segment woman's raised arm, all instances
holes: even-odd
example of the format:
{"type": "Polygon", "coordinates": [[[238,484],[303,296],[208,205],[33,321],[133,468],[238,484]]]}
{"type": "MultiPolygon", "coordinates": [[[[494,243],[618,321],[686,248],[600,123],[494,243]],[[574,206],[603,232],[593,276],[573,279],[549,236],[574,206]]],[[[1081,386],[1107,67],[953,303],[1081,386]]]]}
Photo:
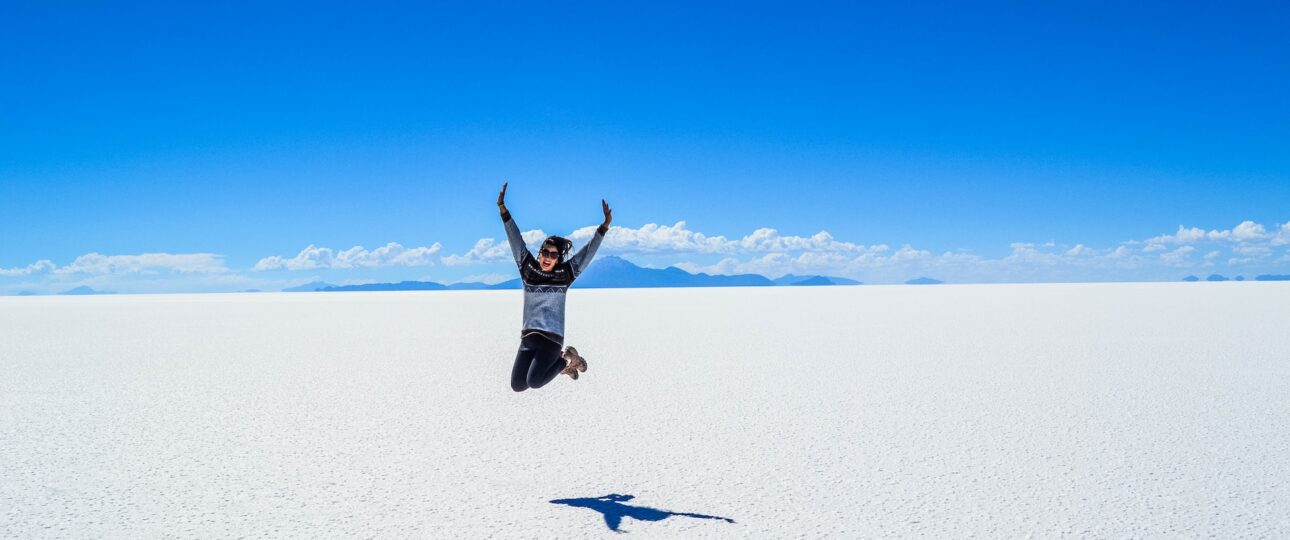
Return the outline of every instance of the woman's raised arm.
{"type": "Polygon", "coordinates": [[[508,242],[517,265],[522,265],[525,258],[531,255],[518,228],[505,205],[504,199],[508,183],[504,183],[503,187],[498,197],[497,203],[499,210],[507,235],[508,242]]]}

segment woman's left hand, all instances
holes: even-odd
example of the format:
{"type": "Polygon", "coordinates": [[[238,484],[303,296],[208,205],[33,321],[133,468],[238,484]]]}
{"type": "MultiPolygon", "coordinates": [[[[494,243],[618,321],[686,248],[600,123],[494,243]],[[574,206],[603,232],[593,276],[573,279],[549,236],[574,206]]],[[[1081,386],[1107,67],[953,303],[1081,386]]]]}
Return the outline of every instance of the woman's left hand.
{"type": "Polygon", "coordinates": [[[604,221],[601,227],[607,228],[612,220],[612,212],[609,206],[606,201],[602,198],[602,208],[604,215],[604,221]]]}

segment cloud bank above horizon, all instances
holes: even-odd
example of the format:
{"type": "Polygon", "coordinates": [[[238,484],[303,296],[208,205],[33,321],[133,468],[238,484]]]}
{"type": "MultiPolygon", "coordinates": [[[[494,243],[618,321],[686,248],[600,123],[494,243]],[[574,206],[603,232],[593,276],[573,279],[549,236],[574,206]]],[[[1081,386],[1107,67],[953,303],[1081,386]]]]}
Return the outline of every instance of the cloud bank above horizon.
{"type": "MultiPolygon", "coordinates": [[[[1180,226],[1174,232],[1108,246],[1056,243],[1015,242],[1007,255],[991,259],[963,249],[938,253],[908,245],[864,244],[838,240],[825,230],[809,236],[784,235],[774,228],[761,227],[737,239],[690,230],[684,220],[668,225],[648,223],[639,227],[611,226],[599,253],[668,260],[667,264],[689,271],[716,274],[758,273],[772,278],[789,273],[837,275],[872,283],[895,283],[925,275],[952,282],[1145,281],[1178,279],[1190,273],[1265,273],[1290,272],[1290,221],[1270,227],[1247,220],[1225,230],[1180,226]]],[[[112,255],[88,253],[61,267],[46,258],[21,267],[0,268],[0,279],[19,282],[2,285],[5,294],[29,291],[53,292],[82,285],[142,292],[181,292],[190,284],[192,290],[240,290],[253,287],[272,288],[299,282],[301,271],[351,271],[392,268],[505,266],[511,264],[509,246],[494,237],[484,237],[465,252],[445,254],[439,241],[428,246],[406,247],[395,241],[371,250],[361,246],[339,249],[310,244],[293,256],[269,255],[245,269],[228,268],[223,256],[213,253],[112,255]]],[[[522,232],[529,249],[535,249],[548,234],[538,229],[522,232]]],[[[568,236],[578,245],[593,237],[595,226],[577,229],[568,236]]],[[[481,272],[474,276],[505,277],[506,272],[481,272]]],[[[350,275],[346,280],[356,283],[373,281],[350,275]]]]}

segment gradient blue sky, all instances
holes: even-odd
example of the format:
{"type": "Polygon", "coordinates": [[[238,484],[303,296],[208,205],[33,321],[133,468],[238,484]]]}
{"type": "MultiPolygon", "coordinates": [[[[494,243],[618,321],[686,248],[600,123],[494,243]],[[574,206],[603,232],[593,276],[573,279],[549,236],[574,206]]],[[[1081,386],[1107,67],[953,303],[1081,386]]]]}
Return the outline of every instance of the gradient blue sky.
{"type": "Polygon", "coordinates": [[[611,201],[622,236],[606,250],[645,264],[711,271],[822,272],[884,283],[930,273],[951,281],[1175,279],[1188,274],[1290,272],[1290,31],[1287,4],[962,3],[903,5],[896,3],[533,3],[229,3],[220,5],[8,2],[0,10],[0,293],[49,292],[80,284],[125,291],[269,289],[314,278],[352,282],[394,279],[497,279],[515,270],[494,253],[457,266],[432,258],[465,253],[483,238],[503,238],[493,202],[503,180],[512,182],[511,206],[522,228],[562,234],[599,222],[599,198],[611,201]],[[394,241],[409,249],[441,244],[425,264],[254,271],[265,257],[295,258],[306,246],[374,249],[394,241]],[[791,241],[826,231],[841,247],[750,247],[737,241],[767,227],[791,241]],[[216,268],[177,267],[168,259],[121,259],[108,267],[72,263],[88,253],[115,256],[206,254],[216,268]],[[1080,245],[1102,257],[1125,244],[1135,250],[1133,262],[1077,260],[1080,245]],[[730,239],[727,248],[695,249],[686,233],[730,239]],[[650,243],[636,237],[649,223],[665,226],[666,237],[650,243]]]}

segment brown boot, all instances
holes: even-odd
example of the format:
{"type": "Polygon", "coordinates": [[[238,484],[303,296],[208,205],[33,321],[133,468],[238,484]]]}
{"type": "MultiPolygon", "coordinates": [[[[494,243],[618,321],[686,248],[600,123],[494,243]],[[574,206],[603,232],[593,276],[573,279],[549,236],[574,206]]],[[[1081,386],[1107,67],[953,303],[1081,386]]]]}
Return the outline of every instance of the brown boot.
{"type": "Polygon", "coordinates": [[[567,360],[567,367],[560,373],[567,374],[575,380],[579,378],[579,372],[585,372],[587,369],[587,362],[580,356],[575,348],[570,346],[566,348],[562,355],[567,360]]]}

